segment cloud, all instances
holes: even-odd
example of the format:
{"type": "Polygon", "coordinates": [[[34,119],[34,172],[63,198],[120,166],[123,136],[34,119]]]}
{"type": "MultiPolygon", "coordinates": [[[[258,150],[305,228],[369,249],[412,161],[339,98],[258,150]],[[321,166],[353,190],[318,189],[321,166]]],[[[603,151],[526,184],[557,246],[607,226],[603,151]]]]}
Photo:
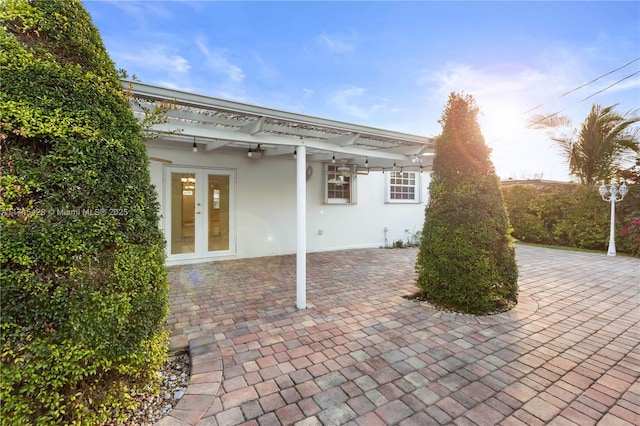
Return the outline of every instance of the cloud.
{"type": "Polygon", "coordinates": [[[256,74],[259,79],[267,81],[275,81],[279,76],[279,72],[277,68],[271,65],[268,61],[264,60],[262,56],[256,52],[253,52],[252,55],[254,60],[257,65],[256,74]]]}
{"type": "Polygon", "coordinates": [[[422,70],[416,74],[416,84],[425,90],[429,102],[435,102],[443,108],[451,92],[462,92],[473,95],[481,111],[478,121],[487,144],[492,150],[491,158],[499,175],[504,178],[542,174],[545,178],[567,180],[566,165],[545,132],[537,132],[527,128],[530,118],[535,114],[555,112],[564,108],[565,99],[559,99],[560,95],[571,88],[571,80],[567,72],[555,68],[553,73],[516,64],[495,64],[481,68],[471,66],[467,64],[455,64],[451,63],[435,70],[422,70]]]}
{"type": "Polygon", "coordinates": [[[135,52],[118,52],[113,54],[114,60],[118,65],[123,67],[131,72],[139,73],[139,70],[143,69],[162,70],[170,75],[183,74],[188,73],[191,68],[190,62],[181,55],[170,53],[171,49],[167,46],[157,45],[152,46],[147,46],[135,52]]]}
{"type": "Polygon", "coordinates": [[[373,114],[380,110],[385,108],[386,100],[367,95],[367,89],[360,87],[350,86],[332,93],[329,97],[329,103],[342,112],[361,119],[367,119],[371,118],[373,114]]]}
{"type": "Polygon", "coordinates": [[[120,10],[122,14],[123,14],[134,19],[140,27],[147,27],[150,20],[164,20],[171,19],[173,16],[170,10],[169,10],[160,2],[151,2],[149,1],[135,2],[116,0],[101,0],[104,2],[120,10]]]}
{"type": "MultiPolygon", "coordinates": [[[[537,93],[552,93],[558,90],[558,77],[553,77],[531,69],[509,64],[502,64],[482,69],[477,69],[465,64],[447,64],[443,68],[435,70],[423,70],[418,72],[416,81],[418,86],[425,87],[432,96],[446,100],[450,92],[463,92],[471,94],[478,100],[490,101],[494,99],[501,98],[522,99],[525,103],[528,98],[536,98],[531,102],[541,101],[540,96],[533,96],[537,93]]],[[[530,107],[536,106],[533,103],[530,107]]]]}
{"type": "Polygon", "coordinates": [[[227,57],[227,50],[222,48],[217,48],[209,49],[206,40],[202,38],[196,39],[196,44],[202,53],[206,58],[206,65],[213,70],[224,75],[233,82],[241,82],[245,76],[244,71],[238,66],[232,63],[227,57]]]}
{"type": "Polygon", "coordinates": [[[330,35],[324,32],[323,32],[315,38],[318,44],[332,53],[341,54],[350,53],[354,51],[355,49],[354,35],[352,31],[350,35],[330,35]]]}

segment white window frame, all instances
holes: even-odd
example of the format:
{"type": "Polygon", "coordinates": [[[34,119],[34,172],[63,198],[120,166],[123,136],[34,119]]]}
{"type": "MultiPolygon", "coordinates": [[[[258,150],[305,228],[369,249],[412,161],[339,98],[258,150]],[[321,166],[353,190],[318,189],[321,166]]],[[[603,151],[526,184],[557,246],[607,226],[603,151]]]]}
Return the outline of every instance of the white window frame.
{"type": "Polygon", "coordinates": [[[351,205],[357,204],[357,175],[354,173],[347,177],[347,176],[342,177],[348,186],[346,197],[330,197],[330,194],[333,193],[333,181],[340,179],[339,173],[335,169],[343,164],[336,163],[323,163],[323,174],[324,186],[323,184],[324,200],[324,204],[351,205]]]}
{"type": "MultiPolygon", "coordinates": [[[[421,180],[422,181],[420,173],[415,171],[392,171],[385,174],[385,188],[386,186],[385,202],[391,204],[418,204],[422,202],[421,180]],[[395,198],[399,194],[403,194],[403,188],[413,189],[413,198],[395,198]],[[397,182],[398,178],[402,179],[402,182],[397,182]],[[404,181],[406,178],[406,184],[404,181]]],[[[408,191],[407,195],[412,191],[408,191]]]]}

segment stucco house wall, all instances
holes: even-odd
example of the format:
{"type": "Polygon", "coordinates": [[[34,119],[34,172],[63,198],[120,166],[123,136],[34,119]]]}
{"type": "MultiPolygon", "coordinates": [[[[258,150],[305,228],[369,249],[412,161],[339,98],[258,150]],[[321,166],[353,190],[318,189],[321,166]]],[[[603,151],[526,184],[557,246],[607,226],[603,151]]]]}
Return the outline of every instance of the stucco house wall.
{"type": "MultiPolygon", "coordinates": [[[[235,204],[232,209],[235,220],[235,239],[231,242],[234,253],[221,258],[245,258],[289,254],[296,253],[296,163],[292,156],[252,158],[236,153],[225,153],[218,150],[196,153],[182,149],[162,148],[148,144],[147,150],[150,161],[151,180],[157,189],[161,206],[160,228],[167,229],[166,217],[168,202],[165,187],[165,177],[169,167],[199,168],[235,170],[235,204]]],[[[322,162],[310,162],[313,172],[307,183],[307,252],[372,247],[381,247],[399,240],[405,241],[422,228],[429,177],[429,173],[420,174],[421,203],[405,204],[386,203],[386,176],[379,171],[357,176],[357,203],[350,205],[332,205],[324,203],[324,175],[322,162]]],[[[212,258],[202,258],[179,262],[184,263],[213,260],[212,258]]]]}

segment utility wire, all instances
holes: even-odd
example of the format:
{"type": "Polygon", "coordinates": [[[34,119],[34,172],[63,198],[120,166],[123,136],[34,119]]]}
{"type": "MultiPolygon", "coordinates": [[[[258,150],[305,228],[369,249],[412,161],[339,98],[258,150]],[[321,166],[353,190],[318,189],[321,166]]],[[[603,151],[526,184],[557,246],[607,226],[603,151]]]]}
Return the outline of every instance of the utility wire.
{"type": "MultiPolygon", "coordinates": [[[[559,99],[569,94],[585,87],[599,80],[640,60],[640,57],[632,60],[627,63],[596,78],[569,91],[564,93],[557,98],[559,99]]],[[[607,90],[623,81],[640,73],[638,70],[637,72],[625,77],[602,89],[577,102],[580,103],[594,96],[607,90]]],[[[530,129],[546,120],[559,114],[566,110],[566,108],[547,115],[534,122],[528,124],[524,129],[530,129]]],[[[522,113],[523,116],[543,106],[544,103],[536,106],[522,113]]],[[[507,138],[506,135],[491,142],[497,142],[507,138]]]]}
{"type": "MultiPolygon", "coordinates": [[[[636,62],[640,61],[640,57],[638,57],[617,68],[599,76],[594,79],[558,96],[558,99],[587,86],[599,80],[636,62]]],[[[578,104],[594,96],[607,90],[623,81],[640,73],[640,70],[630,75],[621,79],[599,91],[592,94],[578,102],[578,104]]],[[[548,114],[536,121],[525,126],[524,129],[530,129],[548,119],[558,115],[566,110],[566,108],[550,114],[548,114]]],[[[523,116],[543,106],[544,106],[544,103],[536,106],[522,113],[523,116]]],[[[506,135],[491,142],[496,142],[507,138],[506,135]]]]}
{"type": "MultiPolygon", "coordinates": [[[[594,79],[560,95],[558,98],[561,98],[569,94],[587,86],[599,80],[636,62],[640,61],[640,57],[638,57],[617,68],[599,76],[594,79]]],[[[632,74],[593,94],[583,99],[578,102],[582,102],[596,95],[605,91],[624,80],[636,75],[640,72],[635,72],[637,73],[632,74]]],[[[539,108],[545,104],[540,104],[528,110],[523,112],[522,115],[525,115],[539,108]]],[[[558,114],[563,111],[561,111],[548,115],[547,118],[551,117],[558,114]]],[[[527,126],[528,129],[531,126],[527,126]]]]}
{"type": "Polygon", "coordinates": [[[619,80],[599,91],[594,93],[583,99],[579,102],[582,102],[598,94],[603,92],[616,85],[625,80],[634,76],[638,74],[640,74],[640,71],[636,71],[636,72],[623,78],[619,80]]]}
{"type": "Polygon", "coordinates": [[[524,115],[535,110],[544,105],[545,104],[540,104],[528,110],[523,112],[522,115],[524,115]]]}
{"type": "Polygon", "coordinates": [[[625,64],[620,67],[606,73],[586,83],[567,92],[559,96],[559,98],[561,98],[569,94],[582,88],[595,82],[600,79],[617,71],[626,67],[631,64],[640,60],[640,58],[637,58],[625,64]]]}

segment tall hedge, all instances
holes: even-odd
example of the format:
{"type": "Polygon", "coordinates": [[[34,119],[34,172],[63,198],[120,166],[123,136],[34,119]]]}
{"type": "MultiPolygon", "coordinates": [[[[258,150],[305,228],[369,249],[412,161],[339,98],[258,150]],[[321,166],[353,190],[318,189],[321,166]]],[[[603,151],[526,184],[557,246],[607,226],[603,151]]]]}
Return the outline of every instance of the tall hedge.
{"type": "Polygon", "coordinates": [[[477,121],[478,109],[471,95],[451,94],[440,121],[443,127],[441,135],[437,138],[432,177],[429,189],[430,199],[425,212],[425,219],[416,266],[418,287],[429,300],[439,305],[465,313],[484,314],[491,312],[500,304],[517,301],[517,269],[508,220],[497,175],[489,158],[489,150],[485,143],[477,121]]]}
{"type": "Polygon", "coordinates": [[[4,0],[0,4],[0,83],[0,175],[1,388],[1,424],[95,424],[118,416],[118,408],[129,404],[127,389],[149,382],[166,357],[167,337],[163,327],[167,313],[168,288],[164,263],[164,239],[158,228],[158,199],[152,186],[140,129],[126,100],[115,69],[90,18],[79,0],[4,0]]]}
{"type": "MultiPolygon", "coordinates": [[[[505,202],[513,228],[513,237],[523,242],[527,242],[607,251],[610,229],[610,204],[601,199],[597,186],[567,183],[560,185],[535,186],[531,185],[516,185],[508,186],[503,189],[505,202]]],[[[620,253],[625,253],[640,257],[640,183],[630,179],[628,185],[629,191],[626,197],[616,205],[616,250],[620,253]]]]}

